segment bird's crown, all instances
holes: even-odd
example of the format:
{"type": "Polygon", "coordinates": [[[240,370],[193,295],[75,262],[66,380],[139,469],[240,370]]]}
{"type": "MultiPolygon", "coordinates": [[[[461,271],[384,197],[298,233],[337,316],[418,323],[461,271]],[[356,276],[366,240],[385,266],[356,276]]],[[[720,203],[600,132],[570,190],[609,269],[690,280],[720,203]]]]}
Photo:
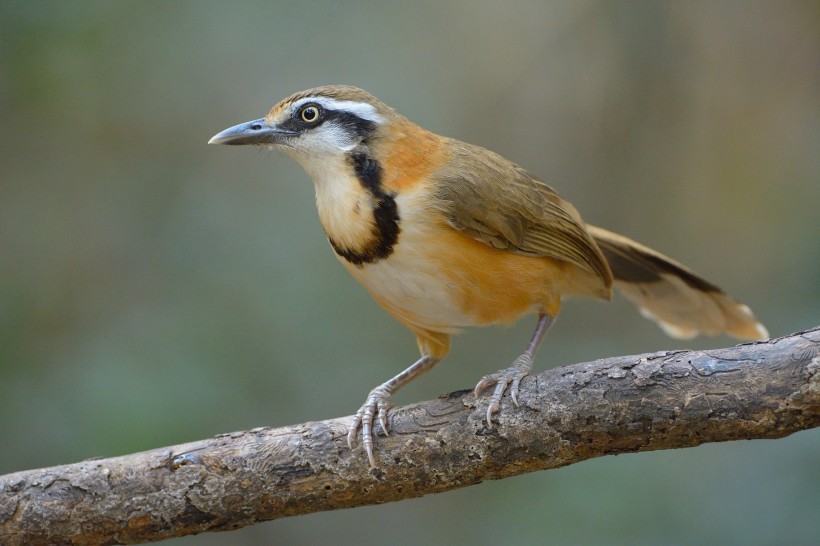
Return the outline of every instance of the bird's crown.
{"type": "Polygon", "coordinates": [[[373,121],[379,121],[395,113],[391,108],[367,92],[357,87],[346,85],[327,85],[298,92],[284,99],[275,105],[268,114],[268,118],[277,118],[286,112],[290,113],[309,103],[314,102],[329,109],[339,111],[346,111],[356,114],[360,114],[373,121]]]}

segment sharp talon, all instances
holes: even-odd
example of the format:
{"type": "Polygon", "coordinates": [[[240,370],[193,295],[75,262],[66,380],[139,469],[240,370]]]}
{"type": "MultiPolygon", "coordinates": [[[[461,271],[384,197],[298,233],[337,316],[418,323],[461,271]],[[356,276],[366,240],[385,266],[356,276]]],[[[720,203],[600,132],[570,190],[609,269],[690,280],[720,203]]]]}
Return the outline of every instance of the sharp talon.
{"type": "Polygon", "coordinates": [[[500,374],[496,373],[483,376],[479,381],[474,389],[474,395],[477,399],[482,392],[490,386],[498,382],[500,374]]]}
{"type": "Polygon", "coordinates": [[[487,385],[485,382],[487,378],[486,376],[482,377],[475,387],[474,390],[474,395],[477,399],[480,396],[481,392],[485,389],[487,385]]]}
{"type": "Polygon", "coordinates": [[[519,390],[519,386],[521,379],[517,377],[513,380],[509,390],[512,399],[517,408],[519,407],[518,396],[519,390]]]}
{"type": "Polygon", "coordinates": [[[347,436],[347,441],[349,449],[352,450],[354,447],[357,432],[361,424],[361,409],[354,417],[349,429],[347,436]]]}
{"type": "Polygon", "coordinates": [[[362,444],[365,450],[368,455],[368,459],[372,457],[372,432],[371,427],[369,423],[363,421],[362,430],[362,444]]]}
{"type": "Polygon", "coordinates": [[[364,450],[367,455],[367,459],[370,463],[370,468],[376,468],[376,462],[373,456],[373,437],[371,432],[369,424],[367,429],[362,428],[362,443],[364,446],[364,450]]]}
{"type": "Polygon", "coordinates": [[[379,416],[379,421],[382,428],[382,431],[384,436],[388,436],[389,434],[387,425],[386,414],[386,410],[382,411],[380,409],[379,416]]]}
{"type": "Polygon", "coordinates": [[[518,398],[519,390],[519,386],[522,378],[528,374],[531,368],[531,358],[525,354],[518,358],[510,368],[482,377],[474,389],[474,393],[477,399],[483,390],[491,385],[495,384],[495,388],[492,395],[489,398],[489,403],[486,418],[487,424],[489,428],[493,427],[492,415],[500,410],[501,401],[505,392],[509,392],[511,398],[516,407],[520,406],[518,398]]]}
{"type": "Polygon", "coordinates": [[[356,438],[361,430],[361,443],[366,453],[371,468],[376,468],[374,453],[374,428],[376,429],[375,436],[379,435],[378,429],[380,425],[383,435],[388,436],[387,415],[391,406],[389,393],[382,386],[372,390],[365,403],[358,411],[354,417],[347,435],[348,448],[353,450],[356,438]]]}

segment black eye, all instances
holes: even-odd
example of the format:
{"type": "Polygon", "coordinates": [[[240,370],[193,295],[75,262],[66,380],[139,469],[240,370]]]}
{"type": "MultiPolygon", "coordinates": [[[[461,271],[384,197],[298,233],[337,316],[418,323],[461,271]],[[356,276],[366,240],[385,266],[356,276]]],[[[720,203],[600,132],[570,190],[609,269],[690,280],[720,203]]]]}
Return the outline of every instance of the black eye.
{"type": "Polygon", "coordinates": [[[320,112],[318,107],[314,105],[307,105],[300,110],[300,116],[302,120],[308,123],[312,123],[318,120],[320,112]]]}

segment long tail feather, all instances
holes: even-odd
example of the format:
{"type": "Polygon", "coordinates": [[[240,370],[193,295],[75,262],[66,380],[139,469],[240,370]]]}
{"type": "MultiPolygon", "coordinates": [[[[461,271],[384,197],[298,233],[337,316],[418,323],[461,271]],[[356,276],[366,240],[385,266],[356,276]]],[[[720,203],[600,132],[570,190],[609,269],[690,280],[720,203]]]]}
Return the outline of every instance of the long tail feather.
{"type": "Polygon", "coordinates": [[[711,335],[725,333],[741,339],[759,339],[768,337],[768,331],[756,318],[750,308],[736,300],[679,263],[641,244],[622,236],[594,226],[586,226],[607,259],[615,279],[615,287],[640,310],[642,315],[656,322],[668,335],[679,338],[691,338],[701,333],[711,335]]]}

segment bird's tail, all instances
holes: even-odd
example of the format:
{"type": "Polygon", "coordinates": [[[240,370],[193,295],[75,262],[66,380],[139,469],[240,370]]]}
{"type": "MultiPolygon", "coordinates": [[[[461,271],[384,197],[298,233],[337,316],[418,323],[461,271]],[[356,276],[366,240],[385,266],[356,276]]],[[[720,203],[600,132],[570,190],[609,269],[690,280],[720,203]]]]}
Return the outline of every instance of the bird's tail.
{"type": "Polygon", "coordinates": [[[759,339],[768,337],[768,331],[756,318],[750,308],[731,297],[684,266],[657,252],[625,237],[594,226],[586,226],[607,259],[615,280],[614,284],[628,300],[632,302],[644,316],[656,322],[668,335],[679,338],[691,338],[700,333],[711,335],[725,333],[741,339],[759,339]]]}

